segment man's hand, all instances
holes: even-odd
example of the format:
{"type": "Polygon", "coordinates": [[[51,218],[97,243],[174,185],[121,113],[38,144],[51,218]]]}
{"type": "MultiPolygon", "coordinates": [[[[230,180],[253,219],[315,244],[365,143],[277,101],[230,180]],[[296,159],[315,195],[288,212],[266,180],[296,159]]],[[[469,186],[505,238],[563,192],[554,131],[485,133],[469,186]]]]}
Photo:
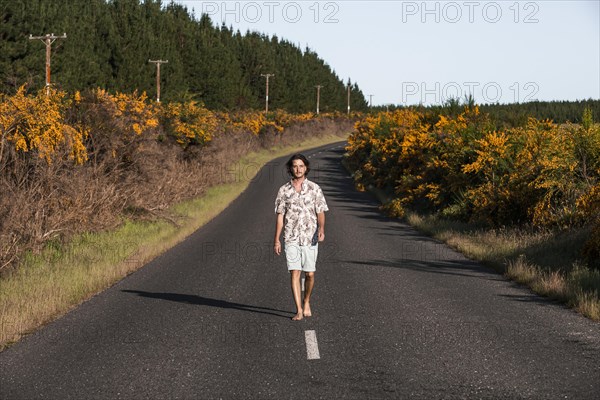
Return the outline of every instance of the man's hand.
{"type": "Polygon", "coordinates": [[[274,250],[275,254],[279,256],[281,253],[281,243],[278,241],[276,241],[274,245],[274,250]]]}
{"type": "Polygon", "coordinates": [[[318,233],[318,240],[319,242],[323,242],[325,238],[325,235],[324,230],[319,230],[318,233]]]}
{"type": "Polygon", "coordinates": [[[325,212],[321,212],[317,214],[318,230],[318,242],[323,242],[325,238],[325,212]]]}
{"type": "Polygon", "coordinates": [[[276,221],[276,225],[274,241],[274,250],[275,254],[279,256],[281,253],[281,244],[279,239],[280,237],[284,222],[284,218],[283,214],[279,213],[277,215],[276,221]]]}

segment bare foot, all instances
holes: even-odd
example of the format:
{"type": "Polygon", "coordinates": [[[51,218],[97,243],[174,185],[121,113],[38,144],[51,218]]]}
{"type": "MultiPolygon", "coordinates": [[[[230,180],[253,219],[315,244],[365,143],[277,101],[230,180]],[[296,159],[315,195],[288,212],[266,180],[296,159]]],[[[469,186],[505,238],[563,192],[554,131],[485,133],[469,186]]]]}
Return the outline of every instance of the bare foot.
{"type": "Polygon", "coordinates": [[[303,315],[307,317],[311,317],[312,315],[311,309],[309,304],[307,303],[304,304],[303,315]]]}
{"type": "Polygon", "coordinates": [[[303,314],[304,313],[300,312],[298,313],[293,317],[292,318],[293,321],[298,321],[303,319],[303,314]]]}

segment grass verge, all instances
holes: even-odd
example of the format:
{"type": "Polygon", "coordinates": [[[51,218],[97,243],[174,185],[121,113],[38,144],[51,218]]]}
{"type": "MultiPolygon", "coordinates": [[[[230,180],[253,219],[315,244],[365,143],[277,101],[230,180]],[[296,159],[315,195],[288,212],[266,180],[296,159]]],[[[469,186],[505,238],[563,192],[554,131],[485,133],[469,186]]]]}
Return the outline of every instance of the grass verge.
{"type": "Polygon", "coordinates": [[[212,187],[201,197],[174,205],[170,210],[174,218],[170,221],[163,220],[151,221],[126,221],[114,231],[80,235],[64,245],[51,243],[39,254],[26,256],[17,270],[0,278],[0,351],[19,340],[22,336],[59,317],[91,297],[109,287],[165,251],[180,242],[223,210],[244,191],[260,168],[272,159],[294,152],[344,140],[347,136],[337,135],[324,135],[317,138],[309,139],[293,145],[252,153],[239,160],[236,165],[239,171],[245,171],[241,179],[237,179],[232,183],[212,187]]]}
{"type": "Polygon", "coordinates": [[[406,221],[419,230],[446,243],[467,256],[492,267],[507,277],[532,289],[535,293],[548,297],[566,304],[590,319],[600,322],[600,271],[586,267],[579,259],[582,245],[590,233],[589,227],[567,231],[552,231],[528,230],[524,228],[513,228],[495,229],[483,228],[460,222],[440,218],[436,216],[422,216],[415,213],[407,213],[406,221]]]}

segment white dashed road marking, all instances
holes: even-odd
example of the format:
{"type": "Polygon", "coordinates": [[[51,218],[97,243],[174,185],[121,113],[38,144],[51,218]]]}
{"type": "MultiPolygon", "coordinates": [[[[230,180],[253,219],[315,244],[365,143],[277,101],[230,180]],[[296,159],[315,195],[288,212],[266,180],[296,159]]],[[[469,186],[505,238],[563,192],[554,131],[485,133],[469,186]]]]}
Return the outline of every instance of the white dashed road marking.
{"type": "Polygon", "coordinates": [[[313,330],[306,330],[305,333],[305,338],[307,350],[307,359],[309,360],[320,359],[320,357],[317,340],[316,336],[316,332],[313,330]]]}

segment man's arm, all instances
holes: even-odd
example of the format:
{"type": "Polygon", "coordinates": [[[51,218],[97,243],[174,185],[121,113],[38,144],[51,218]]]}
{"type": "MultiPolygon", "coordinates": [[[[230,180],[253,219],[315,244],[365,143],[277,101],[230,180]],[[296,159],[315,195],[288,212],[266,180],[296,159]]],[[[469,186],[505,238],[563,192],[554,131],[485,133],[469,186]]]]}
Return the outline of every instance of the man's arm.
{"type": "Polygon", "coordinates": [[[318,241],[320,242],[324,241],[325,237],[325,213],[323,212],[319,212],[321,213],[317,213],[318,231],[318,241]]]}
{"type": "Polygon", "coordinates": [[[282,213],[278,213],[277,215],[276,224],[276,229],[274,241],[274,252],[278,255],[282,254],[281,253],[281,244],[279,239],[281,235],[282,230],[284,221],[284,217],[282,213]]]}

